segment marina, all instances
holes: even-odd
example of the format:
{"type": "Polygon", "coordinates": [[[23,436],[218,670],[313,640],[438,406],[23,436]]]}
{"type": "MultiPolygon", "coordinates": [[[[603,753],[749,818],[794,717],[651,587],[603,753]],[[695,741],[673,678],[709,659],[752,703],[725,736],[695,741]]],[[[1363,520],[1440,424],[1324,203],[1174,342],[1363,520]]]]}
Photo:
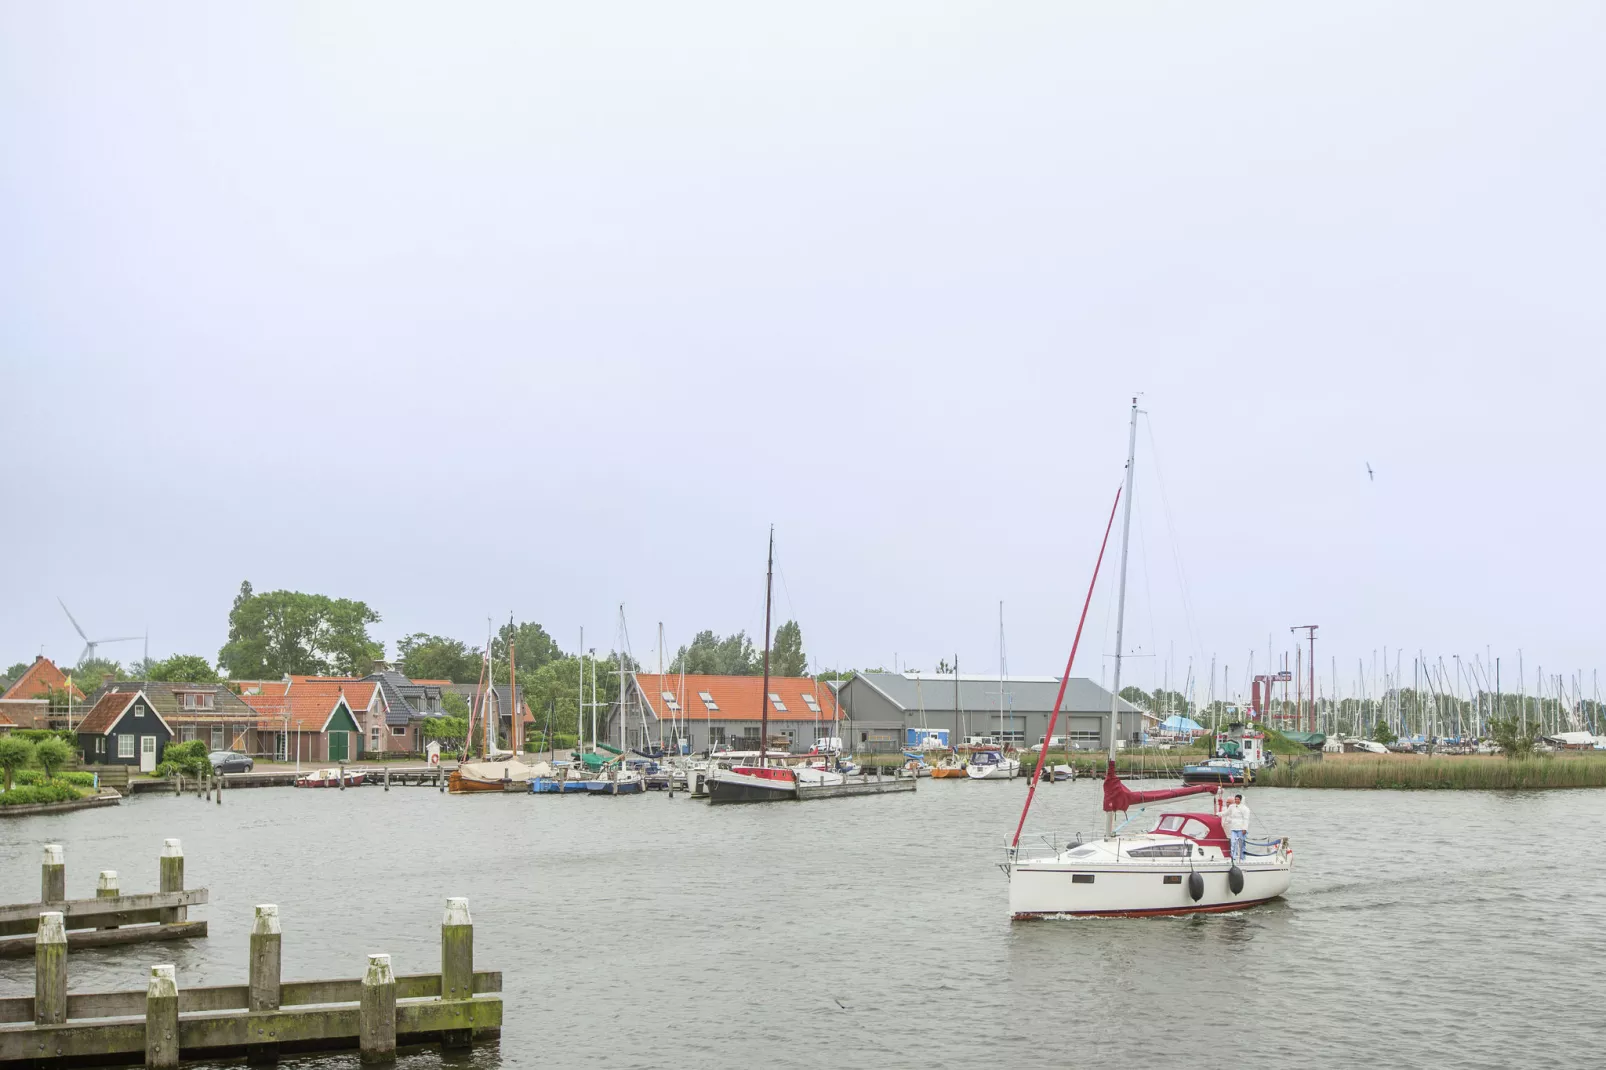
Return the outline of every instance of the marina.
{"type": "MultiPolygon", "coordinates": [[[[438,970],[440,904],[464,886],[446,857],[497,857],[472,878],[477,959],[502,970],[508,1011],[499,1044],[476,1049],[475,1066],[551,1066],[556,1034],[573,1028],[609,1036],[607,1046],[563,1045],[564,1066],[720,1065],[761,1058],[793,1036],[832,1036],[830,1058],[789,1057],[786,1065],[927,1066],[931,1020],[968,1021],[967,1032],[1012,1065],[1038,1066],[1048,1039],[1106,1065],[1148,1065],[1155,1049],[1190,1044],[1194,1023],[1159,1017],[1138,1033],[1083,1026],[1104,1012],[1247,988],[1265,1019],[1298,1022],[1304,1065],[1338,1069],[1361,1061],[1429,1065],[1451,1047],[1471,1064],[1502,1065],[1515,1045],[1538,1065],[1565,1065],[1590,1028],[1568,1010],[1600,950],[1591,933],[1606,923],[1593,872],[1573,862],[1573,829],[1606,822],[1606,792],[1347,792],[1250,788],[1254,807],[1276,813],[1279,831],[1301,846],[1299,893],[1241,914],[1018,925],[1000,909],[1007,885],[997,866],[1000,829],[1014,827],[1026,781],[835,801],[829,807],[717,807],[656,791],[625,805],[534,806],[521,795],[459,797],[427,792],[253,790],[235,793],[222,808],[168,795],[133,795],[120,808],[14,821],[0,850],[0,887],[36,889],[44,844],[68,844],[68,895],[93,896],[97,867],[143,874],[163,838],[182,838],[192,882],[212,892],[209,939],[74,952],[70,963],[74,991],[143,990],[152,963],[176,962],[181,985],[239,984],[256,902],[276,902],[283,920],[285,978],[351,977],[367,951],[387,950],[398,975],[438,970]],[[842,949],[829,962],[749,955],[755,930],[794,945],[842,949]],[[1505,1017],[1487,1017],[1488,997],[1463,979],[1496,973],[1510,980],[1505,1017]],[[1410,1031],[1353,1027],[1375,1009],[1378,986],[1391,987],[1388,1021],[1411,1022],[1410,1031]],[[632,931],[606,954],[571,954],[624,915],[632,931]],[[384,910],[352,909],[353,889],[383,889],[384,910]],[[1502,940],[1466,939],[1499,915],[1502,940]],[[779,984],[786,996],[755,1003],[753,989],[779,984]],[[1419,846],[1409,856],[1377,847],[1409,839],[1419,846]],[[673,1026],[644,1028],[642,1006],[673,1026]],[[342,835],[289,836],[337,823],[342,835]]],[[[1085,829],[1102,796],[1099,782],[1083,780],[1039,791],[1033,819],[1044,828],[1085,829]]],[[[0,998],[33,995],[33,961],[0,960],[0,998]]],[[[1237,1060],[1248,1067],[1282,1065],[1268,1053],[1249,1051],[1237,1060]]],[[[417,1067],[443,1065],[426,1052],[417,1067]]]]}

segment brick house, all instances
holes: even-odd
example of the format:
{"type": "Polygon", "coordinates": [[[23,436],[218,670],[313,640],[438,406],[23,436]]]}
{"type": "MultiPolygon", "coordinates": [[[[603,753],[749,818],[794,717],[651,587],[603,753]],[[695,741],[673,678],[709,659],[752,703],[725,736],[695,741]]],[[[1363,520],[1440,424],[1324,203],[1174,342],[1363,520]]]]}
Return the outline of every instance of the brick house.
{"type": "Polygon", "coordinates": [[[242,694],[240,698],[256,712],[258,732],[273,738],[273,756],[278,760],[312,764],[356,760],[363,754],[365,734],[363,720],[369,718],[376,688],[373,684],[343,678],[305,677],[291,679],[279,693],[242,694]]]}
{"type": "Polygon", "coordinates": [[[154,769],[173,736],[172,729],[156,710],[143,690],[121,691],[110,690],[103,694],[76,728],[80,749],[86,764],[127,765],[148,772],[154,769]]]}
{"type": "Polygon", "coordinates": [[[17,726],[28,728],[44,728],[57,727],[53,722],[59,721],[64,728],[71,712],[64,708],[51,708],[47,696],[67,692],[75,703],[84,703],[87,696],[49,659],[40,654],[25,671],[0,694],[0,712],[17,726]]]}
{"type": "Polygon", "coordinates": [[[209,751],[232,750],[254,755],[261,754],[268,742],[258,737],[256,712],[223,684],[156,681],[114,680],[107,677],[93,698],[97,705],[106,695],[143,692],[149,704],[172,730],[174,742],[203,741],[209,751]]]}

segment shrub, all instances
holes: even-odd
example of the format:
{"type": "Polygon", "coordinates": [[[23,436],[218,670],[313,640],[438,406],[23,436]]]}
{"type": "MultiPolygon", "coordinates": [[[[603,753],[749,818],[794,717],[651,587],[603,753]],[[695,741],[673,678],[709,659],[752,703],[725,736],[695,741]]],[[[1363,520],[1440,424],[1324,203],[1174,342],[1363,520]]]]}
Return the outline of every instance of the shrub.
{"type": "Polygon", "coordinates": [[[181,743],[170,743],[165,749],[162,762],[154,769],[152,775],[162,777],[167,777],[179,774],[190,776],[200,776],[211,771],[206,743],[199,739],[181,743]]]}
{"type": "Polygon", "coordinates": [[[44,771],[47,779],[51,778],[56,770],[73,760],[75,753],[73,748],[59,738],[49,738],[40,741],[34,745],[34,760],[44,771]]]}
{"type": "Polygon", "coordinates": [[[76,746],[77,738],[76,733],[64,730],[28,729],[16,729],[10,734],[27,740],[33,743],[38,743],[48,739],[58,739],[72,746],[76,746]]]}
{"type": "Polygon", "coordinates": [[[14,775],[18,771],[31,764],[34,758],[34,743],[15,733],[0,734],[0,768],[3,772],[5,791],[11,791],[14,775]]]}
{"type": "Polygon", "coordinates": [[[50,783],[66,784],[81,787],[94,787],[96,778],[94,773],[79,771],[61,771],[48,778],[41,770],[25,769],[16,773],[15,782],[20,786],[35,786],[50,783]]]}
{"type": "Polygon", "coordinates": [[[0,806],[8,806],[69,801],[84,797],[86,793],[70,785],[62,783],[50,783],[33,786],[19,786],[0,794],[0,806]]]}

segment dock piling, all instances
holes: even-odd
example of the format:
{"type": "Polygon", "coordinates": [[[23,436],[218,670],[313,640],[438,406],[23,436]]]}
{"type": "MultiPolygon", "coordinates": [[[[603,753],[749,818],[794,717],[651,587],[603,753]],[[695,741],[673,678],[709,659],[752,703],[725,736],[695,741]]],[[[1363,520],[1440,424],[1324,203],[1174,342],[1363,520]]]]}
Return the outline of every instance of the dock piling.
{"type": "MultiPolygon", "coordinates": [[[[159,861],[159,891],[164,893],[182,891],[184,887],[184,859],[180,839],[167,837],[164,841],[159,861]]],[[[179,907],[165,910],[161,919],[165,923],[175,923],[187,920],[187,908],[179,907]]]]}
{"type": "Polygon", "coordinates": [[[384,790],[388,792],[390,790],[391,776],[391,768],[387,765],[384,770],[384,790]]]}
{"type": "Polygon", "coordinates": [[[35,1025],[60,1025],[67,1021],[67,940],[63,914],[59,912],[44,912],[40,916],[35,948],[36,970],[35,1009],[35,1025]]]}
{"type": "Polygon", "coordinates": [[[396,1055],[397,1031],[396,1000],[396,983],[389,954],[370,954],[368,958],[368,969],[362,981],[359,1015],[359,1047],[361,1064],[372,1064],[394,1062],[396,1055]]]}
{"type": "Polygon", "coordinates": [[[150,979],[146,994],[145,1063],[147,1070],[177,1067],[179,1062],[178,997],[175,966],[170,964],[152,966],[150,979]]]}
{"type": "Polygon", "coordinates": [[[279,1010],[281,1005],[282,934],[278,908],[276,904],[262,904],[255,907],[255,918],[249,940],[248,1009],[253,1012],[279,1010]]]}
{"type": "MultiPolygon", "coordinates": [[[[99,872],[96,894],[96,898],[117,898],[120,894],[118,873],[114,870],[104,870],[99,872]]],[[[102,931],[119,928],[116,924],[99,926],[102,931]]]]}
{"type": "Polygon", "coordinates": [[[183,776],[181,772],[174,773],[174,793],[175,797],[182,795],[183,789],[183,776]]]}
{"type": "Polygon", "coordinates": [[[225,779],[220,773],[217,777],[216,790],[216,804],[221,806],[225,779]]]}
{"type": "MultiPolygon", "coordinates": [[[[467,899],[460,897],[447,898],[441,933],[441,999],[446,1000],[467,1000],[473,996],[473,928],[467,899]]],[[[472,1043],[472,1030],[467,1028],[444,1031],[442,1038],[443,1048],[466,1048],[472,1043]]]]}
{"type": "Polygon", "coordinates": [[[65,902],[65,879],[64,850],[62,846],[57,844],[48,844],[43,849],[41,879],[41,903],[65,902]]]}

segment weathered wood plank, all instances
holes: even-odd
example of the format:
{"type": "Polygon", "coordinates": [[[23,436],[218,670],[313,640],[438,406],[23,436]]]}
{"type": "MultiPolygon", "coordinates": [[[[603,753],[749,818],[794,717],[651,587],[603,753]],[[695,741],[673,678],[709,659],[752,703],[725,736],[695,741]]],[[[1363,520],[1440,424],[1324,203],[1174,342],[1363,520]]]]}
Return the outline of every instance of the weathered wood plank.
{"type": "MultiPolygon", "coordinates": [[[[150,924],[112,930],[68,932],[68,948],[78,949],[157,941],[205,937],[208,931],[207,921],[192,921],[174,924],[150,924]]],[[[34,953],[34,936],[0,939],[0,958],[26,957],[34,953]]]]}
{"type": "MultiPolygon", "coordinates": [[[[102,898],[81,899],[49,904],[35,903],[0,905],[0,927],[24,922],[31,929],[37,926],[39,914],[47,909],[58,910],[64,914],[68,928],[73,928],[76,920],[95,924],[122,923],[115,915],[131,912],[206,904],[210,895],[206,888],[167,892],[148,893],[102,898]]],[[[11,932],[20,930],[0,928],[0,932],[11,932]]]]}
{"type": "MultiPolygon", "coordinates": [[[[140,991],[69,993],[67,1008],[68,1021],[144,1016],[146,992],[140,991]]],[[[328,980],[284,983],[282,1003],[288,1006],[359,1001],[361,993],[359,981],[328,980]]],[[[180,988],[180,1013],[204,1012],[244,1009],[249,1006],[248,985],[180,988]]],[[[440,974],[396,975],[397,1000],[439,998],[441,986],[440,974]]],[[[33,1022],[35,1008],[34,997],[0,998],[0,1023],[33,1022]]],[[[502,971],[474,971],[474,991],[476,995],[497,994],[503,990],[502,971]]]]}
{"type": "Polygon", "coordinates": [[[141,1020],[94,1024],[71,1024],[41,1027],[12,1025],[0,1027],[0,1064],[14,1061],[125,1054],[133,1061],[143,1062],[145,1038],[145,1022],[141,1020]]]}

